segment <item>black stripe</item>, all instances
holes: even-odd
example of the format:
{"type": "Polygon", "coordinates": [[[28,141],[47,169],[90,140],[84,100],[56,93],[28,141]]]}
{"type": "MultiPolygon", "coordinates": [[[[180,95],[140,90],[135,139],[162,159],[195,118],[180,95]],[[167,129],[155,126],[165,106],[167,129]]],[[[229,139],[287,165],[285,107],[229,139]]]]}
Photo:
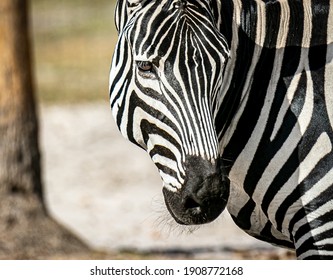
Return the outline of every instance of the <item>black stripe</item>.
{"type": "Polygon", "coordinates": [[[176,162],[177,162],[177,158],[176,157],[168,147],[163,146],[159,145],[155,145],[153,149],[149,152],[149,154],[151,158],[155,155],[157,154],[162,155],[165,157],[170,159],[176,162]]]}
{"type": "Polygon", "coordinates": [[[294,245],[292,242],[275,238],[272,234],[272,224],[268,221],[263,229],[260,233],[261,238],[257,238],[263,241],[269,242],[269,243],[284,247],[294,249],[294,245]]]}
{"type": "MultiPolygon", "coordinates": [[[[218,14],[221,13],[222,20],[221,24],[222,25],[218,27],[221,32],[225,37],[229,46],[231,45],[232,37],[233,16],[234,12],[234,6],[233,1],[222,1],[221,6],[222,4],[222,9],[221,11],[217,11],[217,6],[214,10],[214,14],[215,18],[218,18],[218,14]]],[[[215,3],[218,1],[212,1],[215,3]]]]}
{"type": "Polygon", "coordinates": [[[301,46],[302,44],[303,33],[304,23],[304,17],[303,0],[288,0],[288,4],[290,9],[289,26],[289,30],[286,45],[289,46],[301,46]]]}
{"type": "Polygon", "coordinates": [[[143,119],[140,124],[140,128],[142,132],[145,143],[146,145],[150,135],[159,135],[163,138],[168,140],[171,144],[175,146],[177,150],[181,153],[181,147],[179,143],[166,131],[165,131],[154,124],[151,123],[147,120],[143,119]]]}
{"type": "MultiPolygon", "coordinates": [[[[273,49],[263,48],[253,77],[254,82],[252,84],[251,90],[249,94],[249,98],[239,123],[242,127],[242,130],[252,130],[248,132],[251,135],[256,125],[261,113],[262,108],[264,107],[264,103],[273,69],[273,64],[275,56],[275,50],[273,49]]],[[[251,196],[252,196],[254,189],[274,154],[272,150],[268,146],[270,145],[269,140],[270,134],[267,130],[263,132],[266,133],[262,138],[256,153],[248,171],[249,176],[246,177],[244,184],[244,190],[251,196]]]]}
{"type": "Polygon", "coordinates": [[[174,178],[179,182],[179,180],[177,180],[177,172],[176,172],[172,169],[167,166],[163,165],[159,163],[155,163],[155,165],[158,169],[159,170],[166,174],[167,174],[174,178]]]}
{"type": "MultiPolygon", "coordinates": [[[[326,46],[327,44],[327,32],[332,32],[332,30],[328,30],[328,24],[329,8],[332,4],[330,0],[311,0],[312,22],[311,42],[311,46],[323,45],[326,46]]],[[[321,57],[325,57],[323,56],[318,56],[321,57]]],[[[317,54],[320,53],[319,51],[317,54]]]]}
{"type": "Polygon", "coordinates": [[[279,30],[281,18],[281,11],[280,2],[276,1],[272,2],[268,2],[266,5],[266,35],[265,39],[264,46],[270,48],[275,48],[277,40],[278,35],[280,30],[279,30]]]}

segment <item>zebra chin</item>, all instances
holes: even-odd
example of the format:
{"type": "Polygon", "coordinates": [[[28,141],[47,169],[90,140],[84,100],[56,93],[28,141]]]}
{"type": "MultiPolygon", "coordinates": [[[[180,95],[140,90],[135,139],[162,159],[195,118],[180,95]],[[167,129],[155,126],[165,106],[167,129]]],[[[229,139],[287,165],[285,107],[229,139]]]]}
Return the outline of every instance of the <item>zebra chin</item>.
{"type": "Polygon", "coordinates": [[[222,212],[225,208],[229,197],[229,180],[223,174],[219,164],[213,164],[209,161],[197,157],[191,156],[186,161],[186,178],[182,188],[175,190],[171,190],[165,187],[163,189],[164,200],[168,210],[177,223],[184,225],[193,225],[209,223],[216,219],[222,212]]]}

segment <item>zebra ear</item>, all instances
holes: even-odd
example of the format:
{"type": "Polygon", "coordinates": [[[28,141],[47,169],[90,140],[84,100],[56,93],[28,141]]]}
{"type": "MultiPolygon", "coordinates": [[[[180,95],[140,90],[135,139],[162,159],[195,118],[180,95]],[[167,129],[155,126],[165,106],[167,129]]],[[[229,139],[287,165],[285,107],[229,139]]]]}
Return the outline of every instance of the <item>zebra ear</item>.
{"type": "Polygon", "coordinates": [[[126,24],[130,16],[140,5],[144,0],[118,0],[116,5],[115,14],[114,19],[115,17],[115,23],[118,33],[121,33],[122,30],[126,24]]]}

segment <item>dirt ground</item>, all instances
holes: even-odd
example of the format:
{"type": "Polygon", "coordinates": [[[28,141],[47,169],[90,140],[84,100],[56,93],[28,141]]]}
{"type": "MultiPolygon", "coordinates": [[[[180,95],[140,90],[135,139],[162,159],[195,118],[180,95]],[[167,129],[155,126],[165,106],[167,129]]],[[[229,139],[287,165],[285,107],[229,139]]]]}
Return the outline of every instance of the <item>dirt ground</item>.
{"type": "MultiPolygon", "coordinates": [[[[44,181],[47,205],[51,215],[75,233],[97,252],[89,255],[80,255],[68,257],[78,259],[98,259],[113,258],[128,259],[148,258],[169,259],[290,259],[294,258],[292,253],[257,240],[247,235],[235,226],[226,212],[213,223],[196,228],[178,226],[172,219],[165,208],[161,191],[161,182],[157,171],[146,153],[122,138],[115,125],[109,110],[109,106],[107,102],[81,105],[47,106],[40,107],[41,139],[44,181]]],[[[55,256],[56,259],[64,256],[55,256]]]]}

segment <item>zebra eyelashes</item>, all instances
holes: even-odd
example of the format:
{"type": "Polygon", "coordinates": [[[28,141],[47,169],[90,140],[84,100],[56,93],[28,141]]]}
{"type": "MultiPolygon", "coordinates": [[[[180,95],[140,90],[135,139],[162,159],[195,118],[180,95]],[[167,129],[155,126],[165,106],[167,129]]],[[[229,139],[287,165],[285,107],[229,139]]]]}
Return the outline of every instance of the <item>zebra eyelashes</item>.
{"type": "Polygon", "coordinates": [[[153,67],[152,63],[148,61],[137,61],[137,66],[139,70],[144,72],[148,72],[152,71],[153,67]]]}

